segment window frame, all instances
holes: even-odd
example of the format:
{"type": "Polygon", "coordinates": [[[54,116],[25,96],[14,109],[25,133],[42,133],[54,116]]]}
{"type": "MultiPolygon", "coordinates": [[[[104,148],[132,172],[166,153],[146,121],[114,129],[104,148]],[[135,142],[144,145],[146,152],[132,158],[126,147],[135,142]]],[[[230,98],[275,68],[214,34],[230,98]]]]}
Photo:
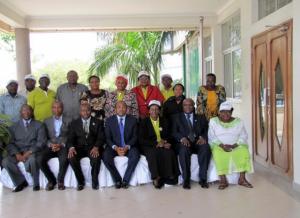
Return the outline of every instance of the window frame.
{"type": "MultiPolygon", "coordinates": [[[[233,26],[234,20],[237,17],[239,17],[239,24],[241,27],[241,15],[240,11],[237,11],[237,12],[233,14],[221,24],[222,34],[222,50],[223,62],[224,82],[224,86],[227,87],[226,90],[227,97],[237,99],[241,99],[242,95],[242,90],[240,90],[240,95],[236,95],[235,90],[235,86],[234,77],[235,79],[234,65],[233,56],[235,52],[242,52],[241,47],[241,28],[239,28],[239,39],[238,44],[234,45],[233,44],[233,40],[231,40],[231,35],[233,34],[233,30],[231,28],[230,34],[228,38],[229,42],[225,42],[223,33],[224,34],[228,34],[223,32],[223,25],[229,25],[233,26]],[[229,70],[225,67],[227,63],[226,64],[225,57],[226,55],[230,55],[230,72],[225,71],[229,70]],[[227,85],[225,84],[226,78],[228,75],[228,73],[230,73],[230,79],[229,90],[227,85]],[[230,47],[224,49],[224,43],[229,44],[230,44],[230,47]]],[[[242,78],[240,81],[240,88],[241,86],[242,78]]],[[[241,57],[240,60],[241,62],[241,57]]]]}

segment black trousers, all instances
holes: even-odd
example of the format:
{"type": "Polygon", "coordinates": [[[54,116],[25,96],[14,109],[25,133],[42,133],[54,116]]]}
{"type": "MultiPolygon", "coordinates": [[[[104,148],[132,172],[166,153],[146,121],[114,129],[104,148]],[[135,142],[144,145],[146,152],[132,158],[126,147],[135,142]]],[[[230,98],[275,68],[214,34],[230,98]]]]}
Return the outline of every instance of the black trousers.
{"type": "Polygon", "coordinates": [[[155,179],[158,177],[165,179],[177,179],[177,178],[180,174],[177,157],[173,149],[157,148],[145,146],[142,146],[142,149],[143,153],[146,157],[151,175],[151,179],[155,179]]]}
{"type": "Polygon", "coordinates": [[[74,149],[76,149],[77,155],[73,156],[73,157],[68,159],[71,166],[75,174],[78,184],[79,185],[84,185],[85,183],[84,175],[83,175],[80,163],[80,160],[85,157],[89,157],[91,166],[92,184],[96,186],[100,183],[99,182],[98,177],[100,169],[101,160],[101,156],[99,156],[96,158],[95,158],[90,155],[90,151],[91,149],[82,148],[78,148],[78,147],[74,149]]]}
{"type": "Polygon", "coordinates": [[[56,178],[52,171],[51,171],[49,167],[48,162],[51,158],[58,157],[59,161],[59,172],[57,178],[57,182],[60,183],[64,183],[64,179],[67,169],[69,162],[68,164],[67,155],[67,150],[65,147],[61,147],[60,151],[54,152],[51,150],[52,149],[47,147],[42,153],[41,163],[39,163],[41,169],[48,181],[55,185],[56,181],[56,178]]]}
{"type": "Polygon", "coordinates": [[[207,180],[207,171],[208,169],[211,156],[211,152],[210,147],[208,144],[199,145],[195,144],[192,144],[190,148],[180,143],[176,145],[176,151],[179,157],[179,160],[182,172],[182,176],[184,181],[190,181],[191,174],[190,170],[191,164],[191,157],[192,153],[193,153],[197,154],[198,158],[199,168],[200,168],[199,173],[199,179],[202,180],[207,180]]]}
{"type": "MultiPolygon", "coordinates": [[[[123,180],[122,179],[114,163],[114,157],[118,156],[117,152],[110,147],[106,147],[106,148],[103,155],[103,161],[108,170],[109,170],[114,181],[115,182],[120,182],[123,180]]],[[[128,158],[128,165],[126,171],[124,175],[123,181],[129,183],[132,175],[137,165],[140,158],[140,155],[138,149],[134,147],[131,147],[128,151],[126,155],[128,158]]]]}

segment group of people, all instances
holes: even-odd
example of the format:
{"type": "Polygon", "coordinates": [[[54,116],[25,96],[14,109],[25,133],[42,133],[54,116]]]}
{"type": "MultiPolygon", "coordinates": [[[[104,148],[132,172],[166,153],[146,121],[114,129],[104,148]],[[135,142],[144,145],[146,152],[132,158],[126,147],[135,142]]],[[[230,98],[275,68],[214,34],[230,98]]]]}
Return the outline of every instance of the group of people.
{"type": "Polygon", "coordinates": [[[212,155],[216,165],[217,172],[220,177],[219,189],[225,189],[228,185],[226,175],[236,172],[240,173],[238,184],[249,188],[253,187],[247,180],[245,174],[251,170],[251,160],[247,145],[247,134],[242,121],[238,118],[232,117],[233,108],[230,102],[226,101],[225,89],[220,85],[216,85],[216,78],[214,74],[207,74],[206,85],[199,88],[196,107],[194,101],[184,95],[185,87],[180,83],[173,85],[171,75],[167,74],[162,76],[163,89],[151,85],[149,72],[141,71],[138,75],[138,85],[130,90],[126,89],[128,82],[127,76],[121,75],[117,76],[115,82],[116,90],[111,92],[100,88],[100,79],[97,75],[90,76],[88,80],[90,88],[78,83],[78,76],[76,71],[72,70],[67,73],[67,82],[58,87],[56,92],[48,88],[50,83],[50,76],[42,73],[38,81],[40,86],[36,87],[36,79],[31,74],[25,77],[26,90],[18,94],[18,81],[12,80],[7,83],[7,93],[0,97],[0,113],[9,116],[14,123],[9,129],[11,134],[10,141],[6,144],[7,156],[2,160],[2,165],[8,172],[15,186],[14,193],[22,190],[29,185],[17,165],[20,162],[24,162],[26,170],[31,173],[33,180],[33,190],[40,190],[39,181],[39,169],[43,172],[48,181],[46,190],[52,190],[57,186],[59,190],[65,190],[64,178],[68,165],[72,167],[78,183],[77,190],[82,190],[85,186],[85,181],[79,161],[84,157],[90,158],[92,182],[92,189],[99,189],[98,177],[102,160],[111,174],[116,188],[128,188],[133,173],[142,154],[146,156],[154,187],[160,189],[166,184],[178,185],[178,176],[182,174],[184,189],[190,189],[190,178],[191,154],[197,154],[199,165],[199,183],[202,188],[208,188],[207,171],[212,155]],[[128,165],[123,178],[119,173],[113,161],[116,156],[128,156],[128,165]],[[57,156],[59,160],[59,171],[57,179],[49,167],[48,160],[57,156]]]}

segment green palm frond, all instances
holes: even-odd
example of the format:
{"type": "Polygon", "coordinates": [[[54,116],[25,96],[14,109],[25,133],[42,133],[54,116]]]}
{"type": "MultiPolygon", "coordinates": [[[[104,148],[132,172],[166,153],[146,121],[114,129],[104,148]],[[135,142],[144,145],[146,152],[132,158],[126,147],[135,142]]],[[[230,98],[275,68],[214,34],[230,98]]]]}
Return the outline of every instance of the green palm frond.
{"type": "Polygon", "coordinates": [[[100,49],[96,50],[95,55],[95,60],[90,66],[89,70],[89,74],[96,74],[102,77],[107,74],[112,67],[115,66],[119,72],[123,73],[129,76],[131,84],[136,84],[137,80],[137,75],[139,71],[144,70],[148,71],[156,84],[158,83],[159,74],[162,61],[162,49],[165,43],[170,37],[171,32],[125,32],[121,33],[116,33],[113,38],[112,43],[100,49]]]}

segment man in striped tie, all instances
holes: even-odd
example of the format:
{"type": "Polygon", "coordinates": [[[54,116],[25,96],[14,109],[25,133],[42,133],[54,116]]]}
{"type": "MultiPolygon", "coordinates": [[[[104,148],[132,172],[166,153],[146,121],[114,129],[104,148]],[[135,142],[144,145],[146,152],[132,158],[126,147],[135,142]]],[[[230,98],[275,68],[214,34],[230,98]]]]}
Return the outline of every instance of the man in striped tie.
{"type": "Polygon", "coordinates": [[[115,187],[118,189],[122,187],[123,188],[128,188],[130,182],[131,176],[135,169],[140,157],[139,152],[137,148],[137,119],[130,115],[126,115],[127,107],[124,101],[119,101],[116,105],[116,115],[111,116],[106,120],[105,131],[107,146],[103,155],[103,162],[110,172],[115,183],[115,187]],[[113,158],[117,156],[128,156],[128,165],[123,179],[115,166],[113,158]]]}

